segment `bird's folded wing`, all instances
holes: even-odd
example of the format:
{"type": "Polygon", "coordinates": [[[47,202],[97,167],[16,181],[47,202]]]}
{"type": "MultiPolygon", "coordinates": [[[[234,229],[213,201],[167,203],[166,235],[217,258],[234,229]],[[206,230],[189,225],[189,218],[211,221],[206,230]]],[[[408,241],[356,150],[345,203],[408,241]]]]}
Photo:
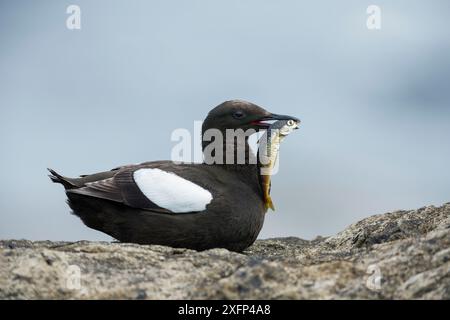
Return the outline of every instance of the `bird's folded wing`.
{"type": "Polygon", "coordinates": [[[206,209],[206,207],[212,200],[212,194],[204,188],[172,172],[159,169],[139,166],[123,168],[117,172],[114,177],[93,182],[86,183],[84,187],[68,191],[74,193],[118,202],[131,207],[136,208],[165,213],[185,213],[200,212],[206,209]]]}
{"type": "Polygon", "coordinates": [[[85,183],[84,187],[73,189],[66,191],[69,193],[74,193],[92,197],[109,200],[117,202],[123,203],[123,198],[120,190],[114,180],[114,177],[106,179],[85,183]]]}

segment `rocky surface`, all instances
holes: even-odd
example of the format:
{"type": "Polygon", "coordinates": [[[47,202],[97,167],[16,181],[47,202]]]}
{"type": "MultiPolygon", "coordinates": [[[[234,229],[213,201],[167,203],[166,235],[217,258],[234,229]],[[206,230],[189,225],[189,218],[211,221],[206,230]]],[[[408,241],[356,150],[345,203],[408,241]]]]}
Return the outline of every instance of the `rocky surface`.
{"type": "Polygon", "coordinates": [[[158,246],[95,242],[34,242],[23,240],[10,240],[0,241],[0,298],[7,299],[199,299],[207,298],[284,299],[450,299],[450,203],[439,207],[432,206],[410,211],[398,211],[370,217],[352,225],[337,235],[327,238],[319,237],[311,241],[294,238],[259,240],[243,254],[234,253],[223,249],[215,249],[202,252],[158,246]]]}

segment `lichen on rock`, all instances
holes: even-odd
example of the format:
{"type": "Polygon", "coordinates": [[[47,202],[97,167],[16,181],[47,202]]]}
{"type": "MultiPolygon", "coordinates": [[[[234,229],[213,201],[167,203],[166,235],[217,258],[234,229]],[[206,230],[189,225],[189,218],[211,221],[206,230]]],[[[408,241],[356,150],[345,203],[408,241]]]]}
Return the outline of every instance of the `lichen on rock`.
{"type": "Polygon", "coordinates": [[[71,243],[65,242],[14,240],[0,240],[0,299],[278,299],[450,299],[450,202],[440,207],[429,206],[417,210],[401,211],[372,216],[355,223],[336,235],[328,238],[320,237],[310,241],[293,237],[259,240],[241,255],[224,249],[214,249],[200,252],[154,245],[150,246],[122,243],[92,242],[83,241],[71,243]]]}

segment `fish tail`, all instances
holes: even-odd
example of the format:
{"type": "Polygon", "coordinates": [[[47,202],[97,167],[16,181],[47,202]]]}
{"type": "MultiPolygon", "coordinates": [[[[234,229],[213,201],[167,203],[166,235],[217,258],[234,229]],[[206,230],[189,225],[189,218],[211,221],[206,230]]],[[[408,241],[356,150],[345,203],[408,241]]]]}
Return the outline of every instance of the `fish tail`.
{"type": "Polygon", "coordinates": [[[266,209],[270,209],[269,208],[273,211],[275,211],[274,205],[272,200],[270,196],[271,195],[267,195],[266,199],[265,200],[265,205],[266,209]]]}

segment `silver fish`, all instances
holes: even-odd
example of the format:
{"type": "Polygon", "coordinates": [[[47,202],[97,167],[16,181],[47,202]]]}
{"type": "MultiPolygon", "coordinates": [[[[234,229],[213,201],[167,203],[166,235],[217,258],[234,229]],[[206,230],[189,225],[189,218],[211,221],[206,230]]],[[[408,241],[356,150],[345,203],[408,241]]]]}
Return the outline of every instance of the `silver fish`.
{"type": "Polygon", "coordinates": [[[271,177],[279,152],[279,147],[284,138],[299,127],[299,122],[292,120],[280,120],[273,123],[259,140],[258,161],[260,168],[260,180],[263,191],[264,201],[265,207],[274,210],[273,202],[270,196],[271,177]]]}

